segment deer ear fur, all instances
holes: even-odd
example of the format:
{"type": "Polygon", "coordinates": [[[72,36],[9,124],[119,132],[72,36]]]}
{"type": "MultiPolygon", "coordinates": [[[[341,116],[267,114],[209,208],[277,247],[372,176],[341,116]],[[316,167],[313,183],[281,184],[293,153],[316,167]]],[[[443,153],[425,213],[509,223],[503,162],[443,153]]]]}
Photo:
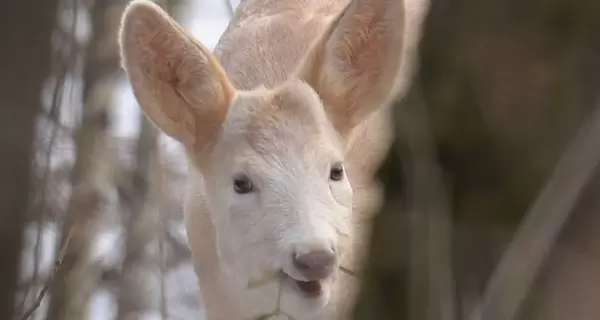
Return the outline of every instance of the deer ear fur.
{"type": "Polygon", "coordinates": [[[343,136],[347,137],[351,130],[384,104],[389,101],[394,90],[396,77],[399,75],[404,41],[403,33],[405,16],[403,0],[354,0],[333,20],[328,29],[312,47],[297,71],[297,76],[313,87],[323,100],[327,112],[337,131],[343,136]]]}
{"type": "Polygon", "coordinates": [[[122,63],[129,79],[135,96],[144,112],[159,129],[188,147],[203,149],[209,146],[214,139],[227,113],[229,105],[235,94],[233,87],[219,63],[209,50],[186,34],[181,27],[158,6],[150,1],[134,0],[127,6],[122,18],[119,39],[122,63]]]}

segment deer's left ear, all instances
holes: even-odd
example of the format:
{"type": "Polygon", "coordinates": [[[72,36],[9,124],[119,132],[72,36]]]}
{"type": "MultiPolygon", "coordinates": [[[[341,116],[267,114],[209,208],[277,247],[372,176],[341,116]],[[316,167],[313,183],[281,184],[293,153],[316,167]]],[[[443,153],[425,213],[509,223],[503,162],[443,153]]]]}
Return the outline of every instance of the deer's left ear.
{"type": "Polygon", "coordinates": [[[351,130],[390,98],[400,69],[404,39],[404,0],[352,0],[346,8],[336,17],[322,36],[313,46],[295,74],[314,88],[323,100],[327,112],[335,128],[342,136],[347,137],[351,130]]]}

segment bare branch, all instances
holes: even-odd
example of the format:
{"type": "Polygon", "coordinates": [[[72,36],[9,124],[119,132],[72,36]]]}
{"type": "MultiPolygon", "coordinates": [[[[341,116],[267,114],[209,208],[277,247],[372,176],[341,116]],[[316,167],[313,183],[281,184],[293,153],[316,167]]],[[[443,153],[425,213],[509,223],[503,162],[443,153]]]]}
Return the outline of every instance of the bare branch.
{"type": "Polygon", "coordinates": [[[56,12],[58,4],[56,0],[42,1],[16,1],[2,2],[0,10],[2,25],[0,32],[3,41],[2,54],[3,68],[0,78],[0,96],[2,100],[0,134],[0,147],[3,151],[3,159],[0,168],[0,193],[3,197],[0,201],[0,244],[3,260],[0,269],[1,278],[0,307],[0,318],[11,319],[15,316],[15,292],[18,286],[19,272],[19,262],[22,256],[23,232],[27,222],[27,216],[31,210],[30,200],[31,182],[31,173],[35,171],[30,160],[34,159],[36,118],[40,109],[41,89],[51,70],[51,32],[56,23],[56,12]],[[23,28],[23,21],[28,21],[27,27],[23,28]]]}
{"type": "Polygon", "coordinates": [[[39,293],[33,305],[20,319],[22,320],[26,320],[30,318],[36,310],[40,307],[41,303],[49,290],[50,290],[52,284],[58,271],[61,266],[67,252],[68,247],[73,233],[74,227],[71,227],[63,245],[60,250],[52,272],[41,291],[39,293]]]}
{"type": "Polygon", "coordinates": [[[229,15],[230,19],[233,19],[235,10],[233,5],[230,0],[224,0],[227,8],[228,10],[229,15]]]}

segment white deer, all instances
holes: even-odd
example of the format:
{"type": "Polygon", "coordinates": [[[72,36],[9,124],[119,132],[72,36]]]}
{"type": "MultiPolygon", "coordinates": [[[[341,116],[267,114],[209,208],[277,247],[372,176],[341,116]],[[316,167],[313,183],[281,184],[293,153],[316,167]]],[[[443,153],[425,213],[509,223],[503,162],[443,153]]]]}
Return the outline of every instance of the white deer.
{"type": "Polygon", "coordinates": [[[145,113],[158,128],[184,145],[190,163],[187,193],[184,209],[188,236],[208,320],[256,319],[275,312],[296,319],[347,319],[356,295],[357,279],[339,270],[341,266],[358,270],[367,244],[368,218],[378,207],[380,194],[373,176],[388,150],[392,136],[389,107],[391,99],[406,85],[421,18],[426,10],[425,0],[247,0],[239,5],[232,21],[213,52],[191,37],[158,6],[149,1],[135,0],[129,4],[123,15],[119,41],[123,63],[136,97],[145,113]],[[248,286],[257,279],[265,279],[262,285],[248,286]]]}

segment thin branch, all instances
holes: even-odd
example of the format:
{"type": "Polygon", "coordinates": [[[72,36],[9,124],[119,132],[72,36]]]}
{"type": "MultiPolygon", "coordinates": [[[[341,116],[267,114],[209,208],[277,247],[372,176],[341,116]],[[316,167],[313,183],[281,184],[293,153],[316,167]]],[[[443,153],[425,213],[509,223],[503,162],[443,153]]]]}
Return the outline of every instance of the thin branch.
{"type": "MultiPolygon", "coordinates": [[[[168,314],[167,287],[167,282],[165,278],[167,271],[165,248],[166,235],[168,231],[167,224],[168,216],[167,218],[166,209],[167,195],[170,190],[164,190],[166,185],[165,172],[161,170],[156,183],[159,185],[156,187],[161,189],[158,196],[158,203],[160,231],[159,247],[160,253],[160,261],[159,265],[160,269],[160,312],[163,320],[168,320],[168,314]]],[[[157,150],[155,153],[156,158],[160,168],[162,168],[166,165],[162,160],[161,154],[158,150],[159,148],[157,144],[157,150]]]]}
{"type": "Polygon", "coordinates": [[[48,278],[44,286],[38,295],[33,305],[20,319],[25,320],[29,319],[33,314],[40,306],[44,298],[51,287],[57,273],[62,264],[62,260],[63,261],[75,227],[73,225],[69,230],[69,232],[59,252],[59,254],[54,266],[51,274],[48,278]]]}
{"type": "Polygon", "coordinates": [[[600,137],[600,108],[596,108],[593,114],[580,130],[569,148],[562,156],[552,176],[526,215],[518,230],[514,239],[503,256],[490,279],[484,297],[482,305],[472,313],[470,320],[514,320],[518,316],[522,304],[526,299],[537,276],[559,235],[561,230],[566,223],[578,200],[581,193],[591,178],[600,161],[600,148],[598,148],[598,137],[600,137]]]}
{"type": "Polygon", "coordinates": [[[230,0],[224,0],[226,4],[230,18],[231,19],[233,19],[235,10],[230,0]]]}
{"type": "MultiPolygon", "coordinates": [[[[39,116],[44,118],[51,122],[53,127],[53,128],[50,134],[51,135],[50,142],[50,147],[54,146],[51,142],[54,142],[57,131],[60,131],[65,134],[72,135],[74,130],[73,128],[60,122],[57,118],[58,118],[58,116],[53,114],[53,113],[44,110],[40,111],[39,116]]],[[[47,153],[51,153],[50,151],[47,153]]],[[[52,150],[51,148],[49,149],[52,150]]]]}
{"type": "MultiPolygon", "coordinates": [[[[52,155],[57,138],[58,129],[65,130],[66,128],[58,121],[60,109],[60,103],[63,101],[64,87],[67,75],[73,70],[73,63],[76,53],[74,47],[77,42],[73,40],[53,51],[53,63],[58,64],[60,70],[56,78],[51,100],[50,111],[47,111],[42,108],[37,116],[45,116],[54,123],[51,130],[47,148],[44,158],[44,169],[41,180],[41,197],[37,211],[39,212],[38,225],[34,249],[34,261],[32,281],[35,284],[38,280],[38,276],[41,251],[41,235],[46,214],[48,178],[50,174],[51,168],[50,164],[52,155]],[[68,48],[69,56],[67,60],[60,59],[58,52],[64,47],[68,48]]],[[[77,16],[75,16],[68,32],[60,27],[54,27],[63,35],[67,34],[74,35],[77,27],[77,16]]],[[[30,292],[31,291],[27,289],[18,310],[23,310],[30,292]]],[[[76,8],[76,4],[72,5],[76,8]]]]}

